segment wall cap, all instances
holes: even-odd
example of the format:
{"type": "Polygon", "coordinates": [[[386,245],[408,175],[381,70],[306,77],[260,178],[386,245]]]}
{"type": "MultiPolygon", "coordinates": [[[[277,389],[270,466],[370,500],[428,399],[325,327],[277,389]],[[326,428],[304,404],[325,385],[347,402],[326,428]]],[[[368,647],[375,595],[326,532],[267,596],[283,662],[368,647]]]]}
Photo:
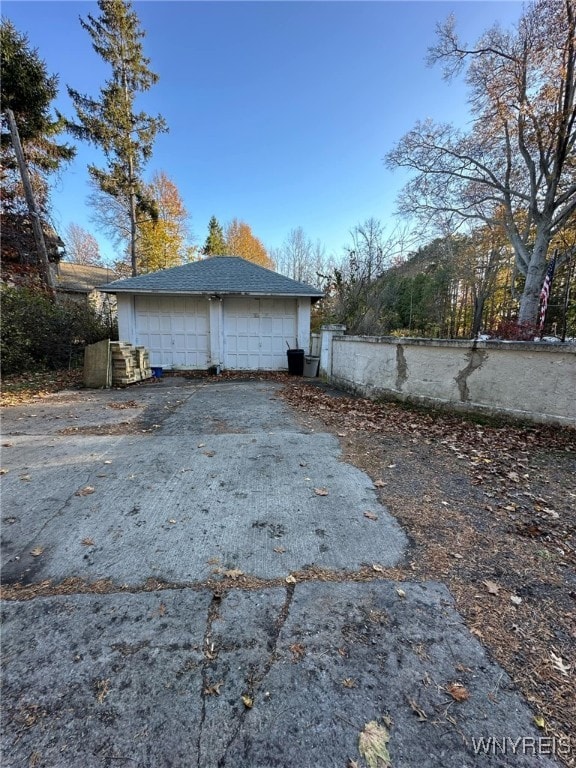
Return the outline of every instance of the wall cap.
{"type": "MultiPolygon", "coordinates": [[[[498,349],[505,349],[515,351],[530,351],[554,353],[569,353],[576,354],[576,342],[571,341],[563,342],[516,341],[498,340],[447,339],[409,337],[381,336],[346,336],[334,336],[334,341],[338,343],[349,342],[356,342],[411,346],[420,346],[491,350],[498,349]]],[[[339,326],[322,326],[322,328],[331,330],[339,326]]]]}

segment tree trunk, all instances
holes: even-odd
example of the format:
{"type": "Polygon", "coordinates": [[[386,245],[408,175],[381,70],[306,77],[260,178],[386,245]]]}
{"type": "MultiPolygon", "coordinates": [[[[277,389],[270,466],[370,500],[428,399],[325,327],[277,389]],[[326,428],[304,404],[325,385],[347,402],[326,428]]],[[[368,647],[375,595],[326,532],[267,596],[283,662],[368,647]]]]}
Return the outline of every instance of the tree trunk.
{"type": "Polygon", "coordinates": [[[54,282],[50,266],[39,212],[34,195],[22,147],[14,114],[12,110],[6,108],[6,114],[8,121],[12,143],[18,163],[30,217],[37,250],[39,265],[45,286],[53,300],[55,295],[54,282]]]}
{"type": "Polygon", "coordinates": [[[136,201],[134,192],[132,190],[129,197],[130,203],[130,255],[132,276],[137,276],[137,261],[136,240],[137,236],[136,215],[136,201]]]}
{"type": "Polygon", "coordinates": [[[474,297],[474,308],[473,321],[471,333],[472,338],[477,338],[482,327],[482,319],[484,308],[485,296],[481,294],[474,297]]]}
{"type": "Polygon", "coordinates": [[[520,306],[518,320],[518,325],[529,325],[536,326],[538,319],[540,300],[540,295],[546,271],[546,255],[548,248],[549,238],[537,238],[526,275],[525,285],[520,300],[520,306]]]}

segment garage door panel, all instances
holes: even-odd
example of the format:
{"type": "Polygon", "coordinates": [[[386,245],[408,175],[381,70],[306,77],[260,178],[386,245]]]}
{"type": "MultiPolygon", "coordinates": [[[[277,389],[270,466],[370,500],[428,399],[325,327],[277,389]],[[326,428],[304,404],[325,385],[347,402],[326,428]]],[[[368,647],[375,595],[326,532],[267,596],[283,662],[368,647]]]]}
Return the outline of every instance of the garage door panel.
{"type": "Polygon", "coordinates": [[[207,299],[192,299],[188,297],[165,297],[135,296],[136,343],[147,347],[150,352],[151,365],[165,367],[206,368],[209,364],[209,311],[207,299]]]}
{"type": "Polygon", "coordinates": [[[287,343],[294,347],[297,325],[296,320],[297,306],[295,300],[249,299],[231,299],[224,300],[224,366],[229,369],[270,370],[287,369],[287,343]]]}

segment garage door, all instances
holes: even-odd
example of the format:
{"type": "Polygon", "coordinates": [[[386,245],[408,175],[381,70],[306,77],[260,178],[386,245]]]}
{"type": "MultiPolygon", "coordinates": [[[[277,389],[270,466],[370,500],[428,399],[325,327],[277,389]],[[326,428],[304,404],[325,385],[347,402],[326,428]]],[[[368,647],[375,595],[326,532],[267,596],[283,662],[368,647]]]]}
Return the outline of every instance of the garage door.
{"type": "Polygon", "coordinates": [[[287,368],[287,343],[292,347],[296,346],[297,312],[296,301],[291,299],[231,299],[224,299],[223,311],[224,331],[224,367],[233,370],[278,370],[287,368]]]}
{"type": "Polygon", "coordinates": [[[207,299],[188,297],[169,297],[135,296],[136,343],[148,348],[150,352],[151,365],[172,368],[205,369],[209,366],[209,312],[207,299]]]}

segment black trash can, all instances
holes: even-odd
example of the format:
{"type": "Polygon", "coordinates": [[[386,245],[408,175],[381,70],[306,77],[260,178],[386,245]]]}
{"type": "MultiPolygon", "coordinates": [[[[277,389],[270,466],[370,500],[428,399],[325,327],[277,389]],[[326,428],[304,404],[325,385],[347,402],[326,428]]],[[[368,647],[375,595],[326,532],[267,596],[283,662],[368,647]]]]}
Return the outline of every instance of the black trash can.
{"type": "Polygon", "coordinates": [[[290,349],[287,351],[288,365],[288,371],[290,375],[303,376],[304,364],[304,349],[290,349]]]}

